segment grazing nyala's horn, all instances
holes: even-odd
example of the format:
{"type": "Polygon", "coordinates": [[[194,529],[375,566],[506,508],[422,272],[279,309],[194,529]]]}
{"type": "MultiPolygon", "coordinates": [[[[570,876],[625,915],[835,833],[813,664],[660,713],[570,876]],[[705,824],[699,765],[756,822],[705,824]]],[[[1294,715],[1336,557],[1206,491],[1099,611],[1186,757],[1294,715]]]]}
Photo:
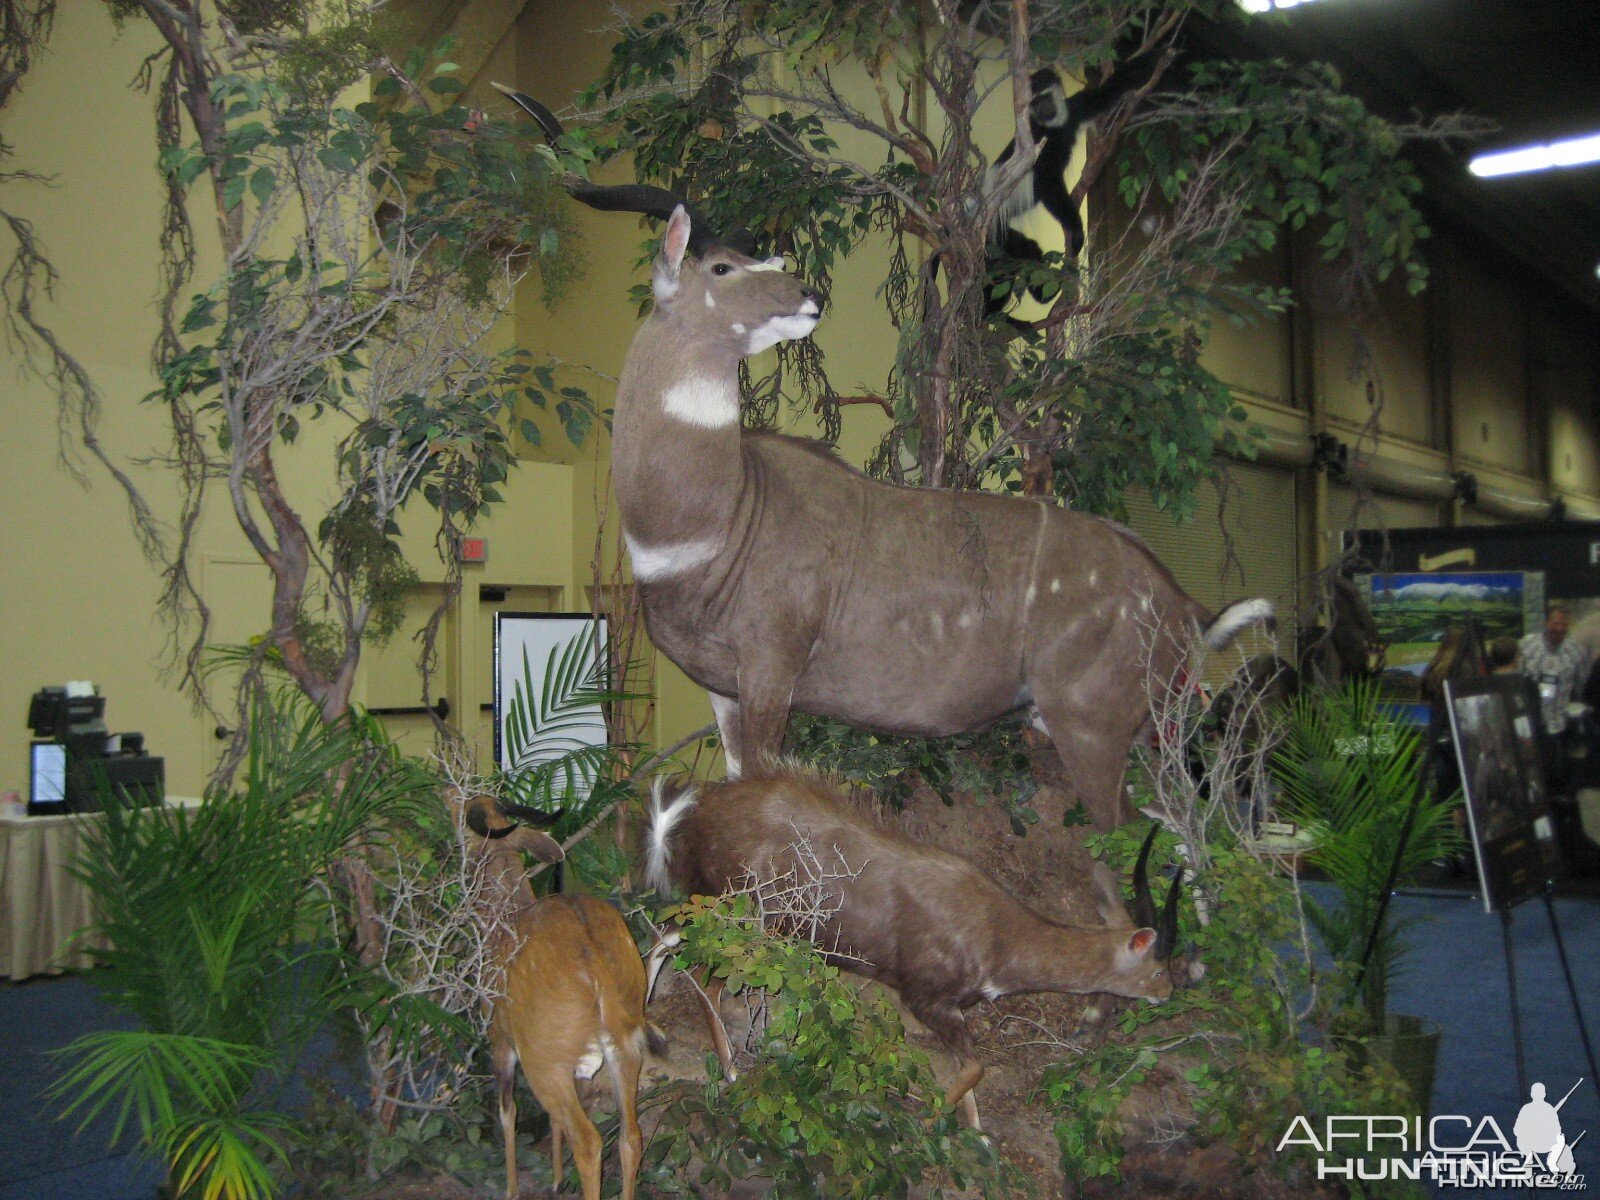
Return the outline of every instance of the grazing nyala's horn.
{"type": "Polygon", "coordinates": [[[1180,862],[1175,869],[1175,874],[1157,925],[1157,937],[1153,952],[1154,957],[1158,960],[1165,960],[1171,958],[1175,950],[1177,939],[1178,900],[1185,875],[1185,868],[1180,862]]]}
{"type": "MultiPolygon", "coordinates": [[[[576,200],[598,210],[636,213],[664,221],[669,220],[676,206],[683,206],[690,216],[691,226],[688,253],[696,258],[711,245],[720,245],[747,255],[754,254],[755,238],[747,229],[735,229],[724,235],[715,232],[692,203],[664,188],[647,184],[599,185],[570,175],[563,184],[576,200]]],[[[560,122],[548,108],[524,93],[495,82],[493,86],[531,116],[549,141],[554,142],[566,132],[560,122]]]]}
{"type": "Polygon", "coordinates": [[[1148,881],[1148,860],[1155,839],[1160,828],[1159,824],[1153,823],[1144,841],[1136,861],[1133,873],[1134,893],[1130,912],[1136,928],[1155,928],[1158,920],[1148,881]]]}

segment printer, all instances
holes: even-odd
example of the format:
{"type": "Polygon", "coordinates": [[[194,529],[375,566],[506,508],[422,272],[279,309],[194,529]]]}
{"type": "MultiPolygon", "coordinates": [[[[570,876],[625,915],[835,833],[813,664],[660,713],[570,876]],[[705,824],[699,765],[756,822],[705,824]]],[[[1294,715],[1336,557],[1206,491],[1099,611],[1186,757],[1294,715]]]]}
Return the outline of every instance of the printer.
{"type": "Polygon", "coordinates": [[[141,732],[110,734],[105,720],[106,698],[90,683],[74,683],[63,686],[47,686],[36,692],[30,700],[27,723],[35,736],[31,748],[30,814],[99,811],[104,795],[112,788],[137,805],[160,804],[164,798],[164,759],[147,754],[141,732]]]}

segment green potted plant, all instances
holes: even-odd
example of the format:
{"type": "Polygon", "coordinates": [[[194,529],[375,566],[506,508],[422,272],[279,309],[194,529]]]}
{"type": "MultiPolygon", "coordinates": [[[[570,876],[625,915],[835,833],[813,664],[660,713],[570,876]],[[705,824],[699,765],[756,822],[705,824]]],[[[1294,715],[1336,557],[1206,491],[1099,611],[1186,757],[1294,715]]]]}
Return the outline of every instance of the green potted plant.
{"type": "Polygon", "coordinates": [[[1407,920],[1399,919],[1388,902],[1390,892],[1425,864],[1453,852],[1458,839],[1449,816],[1457,797],[1438,797],[1424,782],[1424,731],[1392,714],[1373,681],[1355,680],[1336,691],[1304,692],[1290,704],[1283,738],[1272,759],[1282,813],[1305,827],[1313,844],[1307,860],[1331,885],[1332,897],[1306,891],[1306,913],[1340,972],[1334,1033],[1389,1061],[1408,1085],[1419,1108],[1425,1112],[1430,1101],[1439,1036],[1438,1025],[1428,1018],[1389,1012],[1388,998],[1408,952],[1407,920]]]}

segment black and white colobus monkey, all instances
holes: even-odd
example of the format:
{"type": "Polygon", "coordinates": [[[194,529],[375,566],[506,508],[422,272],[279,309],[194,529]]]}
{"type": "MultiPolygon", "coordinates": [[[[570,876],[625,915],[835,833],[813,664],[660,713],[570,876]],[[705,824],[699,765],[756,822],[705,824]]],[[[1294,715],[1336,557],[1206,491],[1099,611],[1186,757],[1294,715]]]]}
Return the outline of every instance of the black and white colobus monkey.
{"type": "MultiPolygon", "coordinates": [[[[1040,262],[1045,254],[1038,242],[1015,227],[1020,219],[1040,206],[1061,226],[1068,263],[1075,261],[1083,246],[1085,233],[1082,220],[1064,176],[1077,143],[1089,124],[1150,79],[1169,51],[1158,47],[1119,63],[1105,80],[1068,96],[1054,68],[1038,69],[1031,75],[1032,98],[1029,109],[1030,130],[1040,150],[1031,172],[1023,178],[1001,208],[990,245],[990,255],[1040,262]]],[[[1016,152],[1014,138],[999,155],[985,181],[990,186],[997,170],[1016,152]]]]}

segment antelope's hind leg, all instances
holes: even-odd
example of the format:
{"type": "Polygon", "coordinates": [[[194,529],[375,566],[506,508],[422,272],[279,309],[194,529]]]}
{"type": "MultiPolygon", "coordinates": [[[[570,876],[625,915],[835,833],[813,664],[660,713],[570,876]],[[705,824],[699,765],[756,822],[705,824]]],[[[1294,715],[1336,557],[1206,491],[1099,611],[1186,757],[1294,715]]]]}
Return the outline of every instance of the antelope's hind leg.
{"type": "Polygon", "coordinates": [[[643,1139],[637,1117],[637,1095],[641,1070],[641,1056],[646,1034],[642,1026],[627,1039],[627,1045],[616,1045],[609,1056],[611,1079],[619,1114],[618,1152],[621,1175],[620,1200],[634,1200],[637,1176],[642,1159],[643,1139]]]}
{"type": "Polygon", "coordinates": [[[951,1007],[917,1007],[912,1007],[913,1013],[936,1037],[954,1060],[957,1070],[946,1095],[947,1106],[960,1108],[963,1124],[972,1129],[981,1132],[975,1092],[985,1073],[985,1067],[976,1054],[964,1016],[959,1009],[951,1007]]]}
{"type": "Polygon", "coordinates": [[[498,1087],[499,1117],[503,1139],[507,1181],[506,1186],[506,1200],[516,1200],[519,1190],[515,1138],[516,1115],[515,1080],[517,1057],[512,1047],[496,1047],[493,1056],[493,1068],[498,1087]]]}
{"type": "Polygon", "coordinates": [[[708,967],[702,967],[690,974],[706,1026],[725,1076],[730,1082],[737,1079],[738,1074],[734,1065],[730,1041],[720,1010],[720,1001],[726,982],[714,976],[708,967]]]}
{"type": "Polygon", "coordinates": [[[535,1095],[548,1114],[551,1125],[553,1171],[552,1196],[559,1192],[561,1177],[560,1157],[563,1134],[570,1140],[573,1157],[581,1182],[583,1200],[600,1200],[600,1190],[602,1139],[583,1107],[577,1093],[570,1061],[566,1063],[542,1064],[536,1072],[524,1065],[524,1072],[535,1095]]]}

